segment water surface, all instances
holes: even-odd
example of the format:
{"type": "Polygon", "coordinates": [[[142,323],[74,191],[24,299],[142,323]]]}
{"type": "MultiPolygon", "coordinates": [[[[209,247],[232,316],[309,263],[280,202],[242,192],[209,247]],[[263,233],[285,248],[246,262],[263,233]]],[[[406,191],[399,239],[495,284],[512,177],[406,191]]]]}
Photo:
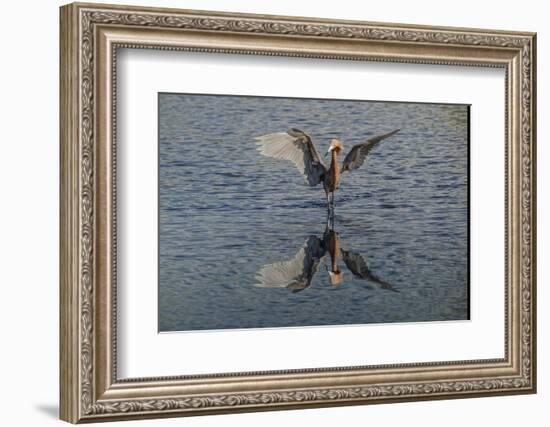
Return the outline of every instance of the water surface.
{"type": "Polygon", "coordinates": [[[175,94],[161,93],[159,97],[159,331],[169,331],[456,320],[468,319],[468,105],[455,105],[175,94]],[[325,152],[332,137],[343,140],[345,153],[366,138],[400,128],[400,132],[376,146],[360,169],[344,174],[336,198],[335,228],[343,249],[361,255],[372,274],[398,292],[382,288],[380,284],[355,276],[340,258],[339,265],[344,274],[342,282],[335,287],[329,281],[330,256],[323,257],[309,287],[298,292],[285,288],[258,287],[258,274],[264,266],[293,259],[311,236],[322,239],[326,222],[326,200],[322,186],[310,188],[292,163],[259,155],[253,137],[268,133],[285,131],[295,126],[309,133],[320,152],[325,152]]]}

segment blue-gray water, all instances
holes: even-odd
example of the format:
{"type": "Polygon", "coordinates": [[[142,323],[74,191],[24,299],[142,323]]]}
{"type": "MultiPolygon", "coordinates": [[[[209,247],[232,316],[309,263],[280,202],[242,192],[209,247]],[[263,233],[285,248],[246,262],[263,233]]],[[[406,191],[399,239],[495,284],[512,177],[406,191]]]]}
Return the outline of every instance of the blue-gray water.
{"type": "Polygon", "coordinates": [[[454,105],[169,94],[159,94],[160,182],[159,331],[168,331],[452,320],[468,319],[468,106],[454,105]],[[326,199],[321,185],[311,188],[291,162],[264,157],[256,150],[254,137],[297,126],[310,134],[320,153],[326,152],[331,138],[337,137],[344,142],[344,153],[366,138],[400,128],[400,132],[376,146],[360,169],[344,174],[336,196],[335,230],[339,233],[342,249],[361,254],[371,273],[399,292],[383,289],[377,284],[354,276],[340,258],[338,264],[344,273],[342,283],[333,287],[329,281],[330,255],[324,256],[309,288],[293,293],[288,288],[258,288],[257,274],[265,265],[293,259],[311,235],[322,239],[326,221],[326,199]]]}

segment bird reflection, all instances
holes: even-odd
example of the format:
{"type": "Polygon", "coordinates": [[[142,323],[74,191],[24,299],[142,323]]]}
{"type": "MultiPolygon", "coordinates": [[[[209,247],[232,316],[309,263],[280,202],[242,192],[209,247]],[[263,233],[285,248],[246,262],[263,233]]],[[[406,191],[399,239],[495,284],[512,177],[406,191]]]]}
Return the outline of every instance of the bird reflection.
{"type": "Polygon", "coordinates": [[[310,287],[313,279],[328,254],[330,259],[325,267],[328,274],[329,283],[334,287],[340,285],[344,280],[344,273],[341,269],[338,262],[340,257],[353,276],[369,283],[365,287],[369,289],[378,288],[391,291],[398,292],[392,285],[381,279],[371,272],[364,258],[359,253],[341,248],[341,239],[338,233],[334,230],[333,223],[329,222],[321,238],[315,235],[309,236],[303,245],[292,259],[265,265],[257,273],[255,277],[257,281],[256,286],[266,288],[286,288],[295,293],[310,287]]]}

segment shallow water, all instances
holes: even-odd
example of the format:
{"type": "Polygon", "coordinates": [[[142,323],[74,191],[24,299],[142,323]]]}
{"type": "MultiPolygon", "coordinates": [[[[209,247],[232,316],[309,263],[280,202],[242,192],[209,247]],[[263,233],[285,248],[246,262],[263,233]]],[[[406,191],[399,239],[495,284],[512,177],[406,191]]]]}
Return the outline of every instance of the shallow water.
{"type": "Polygon", "coordinates": [[[160,189],[159,330],[166,331],[430,321],[468,319],[468,106],[461,105],[425,104],[166,94],[159,94],[160,189]],[[297,126],[310,134],[320,153],[324,153],[333,137],[343,140],[345,153],[366,138],[400,128],[400,132],[377,145],[360,169],[344,174],[336,198],[335,223],[342,249],[362,255],[371,273],[399,292],[383,289],[379,283],[354,276],[340,257],[338,264],[344,273],[342,283],[333,287],[329,280],[330,256],[323,257],[309,287],[297,293],[285,288],[258,287],[258,274],[265,265],[293,259],[311,235],[322,239],[326,222],[326,200],[322,186],[310,188],[292,163],[259,155],[253,137],[297,126]]]}

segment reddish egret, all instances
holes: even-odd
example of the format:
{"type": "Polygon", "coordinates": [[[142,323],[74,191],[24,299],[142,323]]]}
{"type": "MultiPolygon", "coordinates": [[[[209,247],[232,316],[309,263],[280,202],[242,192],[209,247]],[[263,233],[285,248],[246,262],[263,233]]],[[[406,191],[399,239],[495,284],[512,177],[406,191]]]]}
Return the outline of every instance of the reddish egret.
{"type": "Polygon", "coordinates": [[[337,157],[343,150],[343,143],[338,139],[332,139],[327,152],[331,154],[331,163],[329,169],[325,166],[309,135],[300,129],[292,128],[286,132],[268,134],[256,138],[259,152],[264,156],[288,160],[294,163],[303,175],[310,186],[315,186],[322,182],[326,194],[329,211],[334,207],[334,192],[339,186],[341,173],[357,169],[364,163],[365,159],[372,149],[381,141],[397,133],[399,129],[388,133],[376,136],[354,146],[345,157],[341,167],[338,163],[337,157]]]}

